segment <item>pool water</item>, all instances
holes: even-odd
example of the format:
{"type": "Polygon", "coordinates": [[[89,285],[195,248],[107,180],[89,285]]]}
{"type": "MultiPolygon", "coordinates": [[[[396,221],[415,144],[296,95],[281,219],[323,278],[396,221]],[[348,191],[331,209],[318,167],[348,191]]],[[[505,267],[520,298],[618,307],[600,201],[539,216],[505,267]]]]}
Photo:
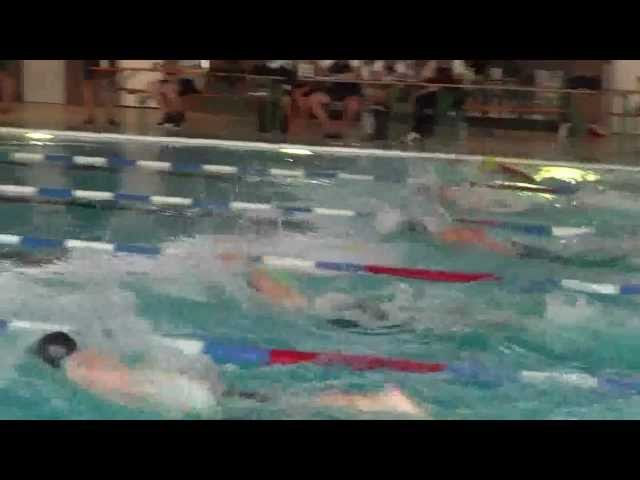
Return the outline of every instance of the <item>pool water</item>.
{"type": "MultiPolygon", "coordinates": [[[[480,365],[493,372],[541,371],[631,377],[640,369],[640,325],[634,296],[588,294],[559,288],[526,288],[539,280],[571,278],[589,282],[631,283],[638,279],[632,249],[640,218],[630,202],[639,179],[637,172],[589,168],[546,168],[544,172],[564,178],[588,170],[588,180],[578,180],[583,195],[601,198],[599,205],[586,207],[572,197],[500,190],[497,194],[530,202],[528,210],[510,213],[480,212],[448,206],[449,215],[596,229],[594,234],[561,240],[535,237],[497,229],[489,231],[498,238],[523,242],[571,257],[585,252],[605,258],[624,252],[625,261],[598,266],[506,257],[479,249],[440,245],[419,232],[399,231],[382,235],[375,227],[374,215],[386,208],[407,212],[426,207],[406,178],[425,178],[432,184],[486,183],[504,178],[467,161],[317,151],[303,155],[250,147],[171,145],[151,141],[82,141],[71,135],[35,143],[16,135],[2,137],[1,150],[239,166],[254,170],[267,168],[325,170],[377,176],[378,181],[346,179],[176,175],[139,170],[67,169],[54,165],[0,165],[0,184],[191,197],[215,201],[274,202],[285,205],[348,209],[369,214],[355,217],[300,215],[288,217],[245,213],[201,215],[194,211],[104,208],[0,201],[0,233],[65,239],[162,245],[169,253],[156,258],[77,250],[52,263],[27,265],[8,256],[0,262],[0,318],[63,324],[76,328],[82,341],[106,352],[117,353],[132,364],[148,356],[168,368],[189,362],[173,352],[158,351],[146,340],[150,334],[229,338],[264,347],[382,355],[428,361],[480,365]],[[335,293],[378,300],[388,313],[388,319],[359,318],[336,321],[318,312],[289,311],[265,302],[247,287],[243,270],[227,270],[214,256],[230,249],[315,260],[342,261],[470,272],[493,272],[502,277],[501,282],[439,283],[373,275],[288,273],[298,289],[312,299],[335,293]]],[[[425,375],[378,370],[362,371],[306,365],[247,368],[219,364],[219,380],[235,389],[263,392],[277,400],[259,404],[249,400],[225,399],[211,418],[258,419],[318,418],[394,418],[389,414],[367,414],[310,405],[306,400],[325,390],[372,392],[394,383],[438,419],[550,419],[635,418],[640,416],[640,396],[550,381],[526,382],[504,375],[504,382],[441,373],[425,375]]],[[[24,352],[37,336],[36,332],[11,331],[0,337],[5,363],[0,372],[0,419],[147,419],[172,417],[168,412],[150,407],[125,407],[97,397],[67,382],[60,372],[45,368],[24,352]]],[[[520,165],[528,174],[539,174],[545,165],[520,165]]]]}

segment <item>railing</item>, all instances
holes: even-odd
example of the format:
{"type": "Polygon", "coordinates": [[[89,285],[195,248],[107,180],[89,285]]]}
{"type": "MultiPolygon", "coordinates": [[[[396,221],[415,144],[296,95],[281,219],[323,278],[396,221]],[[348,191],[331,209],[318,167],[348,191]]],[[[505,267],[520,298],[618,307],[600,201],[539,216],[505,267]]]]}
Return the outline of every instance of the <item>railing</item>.
{"type": "MultiPolygon", "coordinates": [[[[419,89],[438,89],[438,124],[445,124],[449,121],[464,120],[471,126],[483,126],[490,128],[525,129],[555,131],[562,124],[571,124],[574,137],[584,135],[591,120],[580,103],[591,97],[593,105],[600,103],[601,120],[605,120],[613,133],[629,134],[639,132],[635,125],[639,117],[640,91],[607,89],[598,91],[567,89],[541,88],[513,85],[479,84],[452,84],[393,79],[377,80],[356,78],[349,79],[321,76],[299,78],[300,81],[316,83],[355,83],[371,87],[386,87],[393,91],[392,107],[397,113],[402,111],[398,97],[408,100],[419,89]],[[451,98],[457,91],[463,92],[466,98],[463,107],[455,112],[451,105],[451,98]],[[398,95],[402,90],[406,95],[398,95]]],[[[261,92],[244,92],[251,94],[261,93],[263,102],[270,111],[262,116],[273,119],[277,118],[278,99],[281,94],[280,85],[285,77],[239,73],[222,73],[199,68],[187,68],[174,66],[148,68],[140,67],[97,67],[93,70],[108,72],[137,71],[170,74],[182,73],[210,77],[235,77],[266,82],[261,92]]],[[[270,131],[273,127],[269,121],[262,121],[263,130],[270,131]]],[[[150,94],[145,90],[123,89],[131,93],[150,94]]],[[[220,96],[220,93],[206,92],[200,95],[206,97],[220,96]]],[[[410,105],[404,110],[410,110],[410,105]]]]}

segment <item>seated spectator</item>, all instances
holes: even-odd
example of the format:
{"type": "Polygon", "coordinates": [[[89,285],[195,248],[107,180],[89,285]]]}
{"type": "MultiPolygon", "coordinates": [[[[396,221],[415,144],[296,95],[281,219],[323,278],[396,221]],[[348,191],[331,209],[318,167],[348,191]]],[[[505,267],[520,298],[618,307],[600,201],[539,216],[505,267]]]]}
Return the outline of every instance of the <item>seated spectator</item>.
{"type": "MultiPolygon", "coordinates": [[[[418,139],[422,139],[433,135],[436,122],[436,110],[438,98],[438,93],[442,87],[429,86],[421,89],[415,94],[414,101],[413,125],[411,130],[405,140],[410,143],[418,139]]],[[[425,83],[442,84],[452,84],[461,83],[460,79],[455,77],[453,70],[450,66],[438,66],[435,60],[426,61],[419,74],[418,80],[425,83]]],[[[454,110],[460,110],[464,104],[465,98],[465,93],[462,89],[456,88],[448,88],[444,87],[442,90],[447,91],[454,97],[453,104],[454,110]]]]}
{"type": "Polygon", "coordinates": [[[1,90],[0,113],[9,113],[11,110],[11,104],[15,101],[16,87],[16,83],[9,71],[15,62],[15,60],[0,60],[0,86],[1,90]]]}
{"type": "MultiPolygon", "coordinates": [[[[95,112],[96,98],[101,98],[107,117],[107,123],[111,126],[117,126],[118,124],[114,117],[114,107],[116,91],[116,86],[115,82],[116,72],[102,71],[98,71],[93,69],[101,67],[101,60],[83,60],[83,101],[87,116],[84,123],[90,125],[95,124],[95,112]]],[[[107,60],[105,67],[110,68],[115,68],[115,60],[107,60]]]]}
{"type": "Polygon", "coordinates": [[[292,128],[296,125],[303,126],[311,115],[310,98],[315,92],[322,90],[323,84],[314,80],[316,67],[314,60],[296,60],[296,80],[292,88],[291,98],[292,98],[290,127],[292,128]],[[297,117],[303,121],[297,123],[293,121],[297,117]]]}
{"type": "MultiPolygon", "coordinates": [[[[310,95],[309,104],[311,111],[320,121],[326,138],[342,138],[347,127],[355,122],[361,109],[362,103],[362,94],[360,85],[356,83],[340,82],[333,82],[310,95]],[[334,129],[326,108],[333,102],[341,103],[343,107],[343,114],[340,128],[334,129]]],[[[360,60],[322,60],[317,63],[321,74],[342,79],[355,79],[359,76],[358,71],[360,64],[360,60]]]]}
{"type": "Polygon", "coordinates": [[[164,78],[151,84],[150,89],[153,97],[160,107],[162,115],[161,119],[158,123],[159,126],[168,126],[176,128],[180,128],[186,119],[185,108],[182,98],[187,96],[202,93],[196,84],[196,78],[199,74],[191,72],[185,72],[184,69],[192,70],[199,68],[200,60],[180,60],[178,61],[165,61],[163,66],[164,74],[164,78]]]}

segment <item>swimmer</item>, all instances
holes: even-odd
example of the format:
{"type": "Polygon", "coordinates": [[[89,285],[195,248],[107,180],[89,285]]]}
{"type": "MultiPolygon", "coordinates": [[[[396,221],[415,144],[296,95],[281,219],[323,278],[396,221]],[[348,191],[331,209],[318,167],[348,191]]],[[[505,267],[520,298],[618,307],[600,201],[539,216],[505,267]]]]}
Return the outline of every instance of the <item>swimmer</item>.
{"type": "Polygon", "coordinates": [[[460,247],[475,247],[501,255],[527,259],[544,260],[569,266],[575,266],[588,268],[595,267],[610,267],[621,263],[628,257],[626,253],[611,255],[604,255],[600,252],[585,251],[576,255],[566,256],[541,248],[514,241],[502,241],[490,235],[486,227],[478,226],[455,225],[444,210],[432,211],[432,216],[410,217],[396,210],[388,209],[378,213],[376,220],[376,227],[380,233],[386,234],[401,230],[418,233],[445,245],[460,247]]]}
{"type": "MultiPolygon", "coordinates": [[[[376,302],[365,299],[355,299],[349,295],[334,293],[327,294],[314,299],[307,297],[293,286],[293,280],[286,272],[274,270],[268,270],[264,267],[250,266],[248,274],[247,285],[272,304],[291,310],[299,310],[312,311],[324,315],[338,314],[342,317],[347,316],[355,317],[356,321],[343,318],[333,318],[329,321],[335,324],[346,323],[366,323],[368,319],[377,324],[383,324],[389,320],[389,314],[376,302]]],[[[244,254],[232,253],[224,253],[216,257],[227,263],[242,261],[248,264],[247,258],[244,254]]]]}
{"type": "MultiPolygon", "coordinates": [[[[253,392],[240,392],[223,388],[216,378],[196,378],[185,373],[165,371],[146,368],[131,368],[116,358],[105,355],[94,350],[80,348],[75,339],[65,332],[58,331],[44,335],[31,347],[30,352],[48,366],[63,371],[68,380],[96,395],[114,402],[135,407],[150,404],[179,413],[209,413],[219,408],[218,399],[222,397],[233,397],[251,400],[261,403],[271,400],[268,396],[253,392]]],[[[397,387],[387,387],[381,392],[366,394],[353,394],[333,391],[321,393],[306,401],[307,405],[347,409],[362,412],[395,413],[424,417],[426,413],[397,387]]]]}

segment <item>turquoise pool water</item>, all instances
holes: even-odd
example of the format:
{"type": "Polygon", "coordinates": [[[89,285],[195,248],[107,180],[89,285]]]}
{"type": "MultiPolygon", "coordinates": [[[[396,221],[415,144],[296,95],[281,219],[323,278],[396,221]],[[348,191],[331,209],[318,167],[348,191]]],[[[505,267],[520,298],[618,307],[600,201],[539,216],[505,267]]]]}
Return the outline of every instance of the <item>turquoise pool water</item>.
{"type": "MultiPolygon", "coordinates": [[[[496,190],[498,197],[528,203],[529,209],[513,213],[479,212],[448,205],[450,215],[579,227],[593,227],[596,234],[566,239],[546,239],[491,229],[496,238],[517,240],[571,257],[604,258],[624,253],[625,261],[597,266],[505,257],[479,249],[441,246],[418,232],[402,231],[384,235],[375,228],[374,216],[273,218],[248,215],[207,215],[164,210],[117,209],[0,201],[0,233],[97,241],[157,244],[172,251],[156,259],[75,250],[52,264],[27,265],[8,256],[0,264],[0,318],[67,324],[77,329],[82,340],[134,363],[147,356],[169,369],[189,362],[174,352],[159,351],[146,340],[150,334],[223,337],[274,348],[363,353],[450,363],[473,362],[494,372],[537,371],[630,377],[640,370],[637,300],[632,296],[595,295],[556,288],[526,288],[537,280],[570,278],[590,282],[630,283],[639,281],[633,249],[640,219],[632,205],[639,174],[631,171],[546,169],[526,164],[525,172],[566,178],[581,176],[582,198],[496,190]],[[311,298],[337,293],[380,300],[389,318],[357,318],[338,323],[318,312],[293,312],[267,304],[247,287],[243,272],[226,270],[214,257],[231,246],[253,253],[311,259],[497,273],[504,281],[466,284],[437,283],[378,276],[289,274],[299,289],[311,298]]],[[[58,187],[201,198],[220,201],[264,202],[353,210],[374,214],[388,207],[404,212],[424,206],[404,178],[427,178],[429,183],[491,182],[504,177],[481,171],[476,163],[412,157],[405,158],[315,152],[310,155],[225,147],[172,146],[148,142],[90,142],[64,137],[34,143],[20,136],[2,138],[1,150],[93,156],[118,156],[131,159],[277,168],[300,168],[376,175],[381,181],[170,175],[132,169],[121,171],[66,169],[50,165],[0,165],[0,184],[58,187]]],[[[391,383],[397,385],[438,419],[546,419],[635,418],[640,416],[640,396],[549,381],[478,381],[445,373],[423,375],[384,371],[361,372],[308,365],[250,368],[219,365],[220,381],[236,389],[265,392],[276,400],[263,404],[225,398],[213,418],[270,419],[303,418],[391,418],[389,414],[365,414],[310,406],[304,401],[325,390],[376,391],[391,383]]],[[[0,371],[0,419],[165,419],[169,413],[149,407],[130,408],[105,401],[68,383],[59,372],[46,369],[23,352],[38,334],[13,330],[0,338],[5,366],[0,371]]]]}

